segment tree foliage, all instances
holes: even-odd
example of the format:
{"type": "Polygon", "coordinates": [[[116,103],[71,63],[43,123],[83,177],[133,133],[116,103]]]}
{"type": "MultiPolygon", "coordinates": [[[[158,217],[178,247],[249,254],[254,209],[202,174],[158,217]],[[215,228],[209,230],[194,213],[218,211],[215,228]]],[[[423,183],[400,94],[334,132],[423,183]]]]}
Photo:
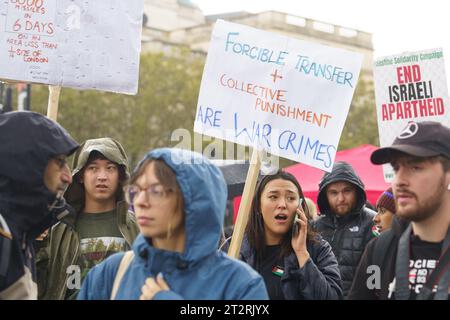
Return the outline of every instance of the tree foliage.
{"type": "MultiPolygon", "coordinates": [[[[65,88],[61,91],[59,107],[58,122],[69,131],[72,136],[80,143],[87,139],[109,136],[116,139],[122,143],[129,157],[130,164],[134,165],[145,153],[153,148],[174,145],[170,140],[172,132],[178,128],[185,128],[192,131],[196,109],[199,89],[204,62],[204,57],[180,50],[167,55],[150,53],[141,56],[140,65],[140,74],[138,95],[133,96],[89,90],[82,91],[65,88]]],[[[33,86],[32,97],[32,110],[46,114],[48,91],[47,86],[33,86]]]]}
{"type": "Polygon", "coordinates": [[[348,116],[341,137],[338,150],[351,148],[363,144],[379,145],[376,108],[373,81],[367,80],[362,77],[359,81],[355,91],[348,116]]]}

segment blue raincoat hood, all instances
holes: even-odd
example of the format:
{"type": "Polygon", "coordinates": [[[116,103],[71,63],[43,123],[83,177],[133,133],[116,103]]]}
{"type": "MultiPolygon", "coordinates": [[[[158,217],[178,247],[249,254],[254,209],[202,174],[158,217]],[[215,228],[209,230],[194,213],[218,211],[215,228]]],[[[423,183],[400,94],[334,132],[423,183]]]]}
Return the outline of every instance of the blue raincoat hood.
{"type": "MultiPolygon", "coordinates": [[[[225,213],[227,194],[226,184],[221,171],[200,154],[185,150],[164,148],[155,150],[147,154],[134,170],[138,170],[146,159],[161,159],[174,171],[184,199],[185,231],[186,237],[184,253],[157,249],[150,245],[148,240],[141,233],[135,240],[133,246],[134,258],[124,275],[118,289],[116,299],[139,299],[142,286],[148,277],[154,277],[161,272],[170,289],[158,292],[155,296],[155,300],[176,299],[219,299],[223,300],[264,299],[268,298],[263,279],[249,265],[228,256],[218,248],[225,213]]],[[[91,270],[85,280],[77,299],[109,299],[123,253],[113,255],[91,270]]]]}
{"type": "MultiPolygon", "coordinates": [[[[143,162],[149,159],[161,159],[175,172],[177,181],[181,190],[184,201],[185,227],[186,234],[185,249],[184,254],[172,253],[179,256],[178,258],[185,262],[190,263],[197,261],[209,255],[217,250],[220,238],[224,220],[227,196],[227,189],[225,180],[221,171],[207,159],[198,153],[174,148],[160,148],[152,151],[145,155],[134,171],[138,171],[143,162]]],[[[139,255],[142,251],[149,250],[148,242],[140,235],[134,243],[134,249],[139,255]]],[[[160,251],[152,248],[155,252],[160,251]]]]}

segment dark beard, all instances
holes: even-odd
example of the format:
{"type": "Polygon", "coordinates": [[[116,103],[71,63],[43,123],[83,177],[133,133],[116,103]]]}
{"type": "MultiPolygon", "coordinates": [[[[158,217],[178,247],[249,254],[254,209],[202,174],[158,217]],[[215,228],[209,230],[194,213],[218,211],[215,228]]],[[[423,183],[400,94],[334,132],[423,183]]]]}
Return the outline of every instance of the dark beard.
{"type": "Polygon", "coordinates": [[[415,211],[409,211],[402,213],[401,210],[397,209],[397,213],[400,217],[413,222],[420,222],[425,220],[434,215],[434,214],[439,208],[443,202],[443,198],[447,192],[447,188],[445,184],[445,176],[441,176],[439,181],[438,186],[436,191],[432,193],[432,197],[419,203],[415,211]]]}

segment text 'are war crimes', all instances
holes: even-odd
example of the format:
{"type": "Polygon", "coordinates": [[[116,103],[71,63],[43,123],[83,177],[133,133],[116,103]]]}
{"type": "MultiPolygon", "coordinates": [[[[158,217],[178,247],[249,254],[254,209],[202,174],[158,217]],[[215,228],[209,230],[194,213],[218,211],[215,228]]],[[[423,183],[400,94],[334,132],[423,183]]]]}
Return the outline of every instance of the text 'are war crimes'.
{"type": "MultiPolygon", "coordinates": [[[[275,65],[284,66],[289,55],[289,52],[283,51],[278,51],[271,49],[255,46],[239,40],[240,32],[228,32],[225,45],[225,52],[229,52],[233,54],[241,55],[253,60],[275,65]]],[[[356,80],[352,72],[343,70],[341,67],[315,61],[309,56],[301,54],[297,54],[295,68],[300,74],[304,74],[308,76],[312,76],[334,82],[340,85],[354,87],[354,81],[356,80]]]]}
{"type": "MultiPolygon", "coordinates": [[[[274,129],[270,123],[260,123],[254,120],[246,125],[240,121],[239,115],[236,111],[233,115],[233,128],[226,131],[231,134],[234,141],[239,142],[247,141],[246,145],[253,145],[256,143],[272,153],[276,154],[275,150],[292,154],[296,154],[302,157],[311,159],[316,162],[321,162],[325,168],[330,168],[336,150],[335,146],[322,143],[318,140],[288,129],[274,129]]],[[[223,112],[210,107],[205,107],[199,106],[196,118],[196,122],[200,122],[204,126],[208,126],[213,129],[220,129],[222,125],[223,112]]]]}

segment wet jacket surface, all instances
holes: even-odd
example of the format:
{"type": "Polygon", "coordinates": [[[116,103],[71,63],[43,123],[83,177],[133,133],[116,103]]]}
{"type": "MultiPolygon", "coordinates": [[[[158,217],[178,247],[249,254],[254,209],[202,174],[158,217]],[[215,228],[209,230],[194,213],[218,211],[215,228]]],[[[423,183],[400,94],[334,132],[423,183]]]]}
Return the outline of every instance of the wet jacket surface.
{"type": "MultiPolygon", "coordinates": [[[[269,299],[263,279],[247,264],[229,257],[218,248],[225,213],[227,194],[226,184],[221,171],[200,155],[179,149],[158,149],[147,154],[145,158],[162,159],[176,174],[178,183],[183,194],[186,238],[184,253],[156,249],[149,244],[149,240],[139,234],[133,245],[134,258],[124,275],[118,290],[116,299],[139,299],[142,287],[147,277],[154,277],[161,271],[171,291],[162,291],[156,294],[154,299],[263,299],[269,299]]],[[[91,270],[81,288],[78,299],[110,299],[113,284],[123,252],[112,256],[91,270]]]]}
{"type": "Polygon", "coordinates": [[[395,264],[397,252],[397,244],[403,232],[404,232],[408,225],[406,221],[398,219],[396,215],[394,217],[391,228],[381,233],[379,237],[373,239],[368,243],[359,263],[352,286],[347,298],[350,300],[384,300],[388,299],[389,293],[389,284],[395,276],[395,264]],[[380,289],[369,289],[367,285],[368,277],[373,274],[368,271],[367,267],[375,264],[373,257],[374,255],[374,250],[377,242],[386,237],[392,237],[382,256],[380,268],[381,281],[380,282],[380,289]]]}
{"type": "MultiPolygon", "coordinates": [[[[301,269],[296,256],[294,252],[284,258],[284,272],[281,278],[281,285],[284,296],[286,300],[321,300],[342,299],[341,279],[337,261],[333,253],[330,245],[319,236],[317,244],[308,241],[307,248],[310,258],[301,269]]],[[[256,253],[250,246],[246,236],[242,244],[240,252],[240,258],[254,268],[256,267],[256,253]]]]}

